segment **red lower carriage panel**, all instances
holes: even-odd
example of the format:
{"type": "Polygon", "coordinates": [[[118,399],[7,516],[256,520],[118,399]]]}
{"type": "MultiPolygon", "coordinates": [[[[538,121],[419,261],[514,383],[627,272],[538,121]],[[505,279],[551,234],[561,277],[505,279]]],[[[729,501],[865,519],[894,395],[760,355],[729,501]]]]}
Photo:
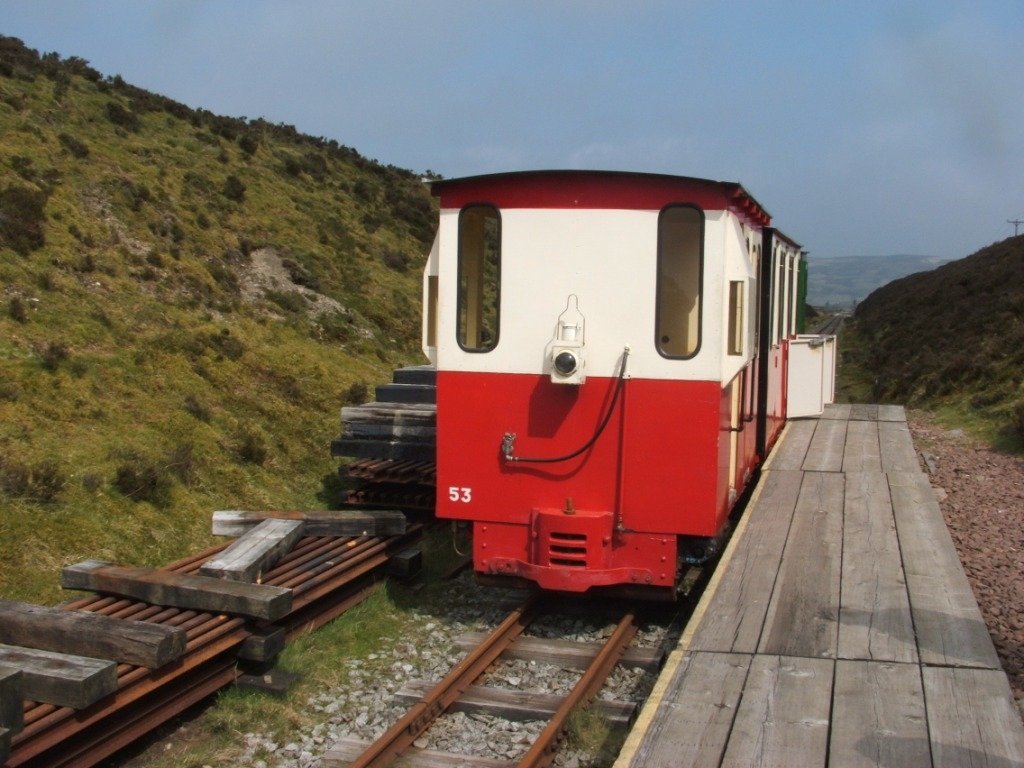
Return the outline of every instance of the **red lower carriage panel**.
{"type": "Polygon", "coordinates": [[[673,588],[676,575],[676,536],[637,533],[615,532],[613,513],[579,511],[569,514],[564,510],[532,510],[529,526],[497,523],[478,523],[474,525],[474,561],[478,571],[492,575],[518,577],[532,581],[545,590],[582,592],[593,587],[628,585],[673,588]]]}

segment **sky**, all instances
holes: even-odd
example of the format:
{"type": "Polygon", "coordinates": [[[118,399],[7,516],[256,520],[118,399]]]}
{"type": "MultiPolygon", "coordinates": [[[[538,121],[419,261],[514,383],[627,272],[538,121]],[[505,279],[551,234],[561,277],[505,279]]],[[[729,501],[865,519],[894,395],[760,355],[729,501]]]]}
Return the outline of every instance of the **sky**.
{"type": "Polygon", "coordinates": [[[213,113],[291,124],[304,133],[333,139],[383,163],[449,177],[540,168],[602,169],[667,173],[739,182],[773,215],[773,223],[817,257],[904,254],[959,258],[1013,234],[1012,220],[1024,217],[1024,2],[1013,0],[958,2],[902,0],[653,1],[635,0],[405,0],[0,0],[0,34],[18,37],[33,49],[86,59],[98,71],[213,113]]]}

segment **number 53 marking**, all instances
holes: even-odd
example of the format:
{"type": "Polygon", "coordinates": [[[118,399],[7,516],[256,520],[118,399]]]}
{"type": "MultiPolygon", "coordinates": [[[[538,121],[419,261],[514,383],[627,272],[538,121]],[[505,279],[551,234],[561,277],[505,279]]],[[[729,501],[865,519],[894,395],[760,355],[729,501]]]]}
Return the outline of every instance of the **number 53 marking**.
{"type": "Polygon", "coordinates": [[[448,499],[453,502],[470,503],[472,500],[472,488],[451,486],[448,489],[448,499]]]}

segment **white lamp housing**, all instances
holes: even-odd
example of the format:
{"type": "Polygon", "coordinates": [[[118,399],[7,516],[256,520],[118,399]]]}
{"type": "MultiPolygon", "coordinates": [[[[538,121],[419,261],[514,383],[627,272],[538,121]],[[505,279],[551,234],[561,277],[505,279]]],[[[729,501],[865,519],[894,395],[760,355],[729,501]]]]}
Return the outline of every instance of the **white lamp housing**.
{"type": "Polygon", "coordinates": [[[576,295],[569,295],[566,308],[558,318],[555,337],[549,352],[550,379],[553,383],[560,384],[581,385],[585,380],[585,319],[578,309],[578,299],[576,295]]]}

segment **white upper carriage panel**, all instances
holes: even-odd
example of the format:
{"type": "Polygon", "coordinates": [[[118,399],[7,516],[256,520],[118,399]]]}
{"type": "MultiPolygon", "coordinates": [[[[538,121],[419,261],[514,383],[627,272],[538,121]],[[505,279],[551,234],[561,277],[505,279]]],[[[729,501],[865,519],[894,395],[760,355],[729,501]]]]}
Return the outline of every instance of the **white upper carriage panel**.
{"type": "Polygon", "coordinates": [[[612,378],[618,374],[624,348],[629,347],[628,375],[634,378],[717,380],[751,355],[756,266],[750,259],[768,214],[737,184],[649,174],[576,171],[543,171],[505,174],[436,182],[433,192],[441,197],[440,227],[428,263],[424,283],[424,348],[440,371],[549,375],[559,350],[568,350],[582,358],[577,383],[588,377],[612,378]]]}

